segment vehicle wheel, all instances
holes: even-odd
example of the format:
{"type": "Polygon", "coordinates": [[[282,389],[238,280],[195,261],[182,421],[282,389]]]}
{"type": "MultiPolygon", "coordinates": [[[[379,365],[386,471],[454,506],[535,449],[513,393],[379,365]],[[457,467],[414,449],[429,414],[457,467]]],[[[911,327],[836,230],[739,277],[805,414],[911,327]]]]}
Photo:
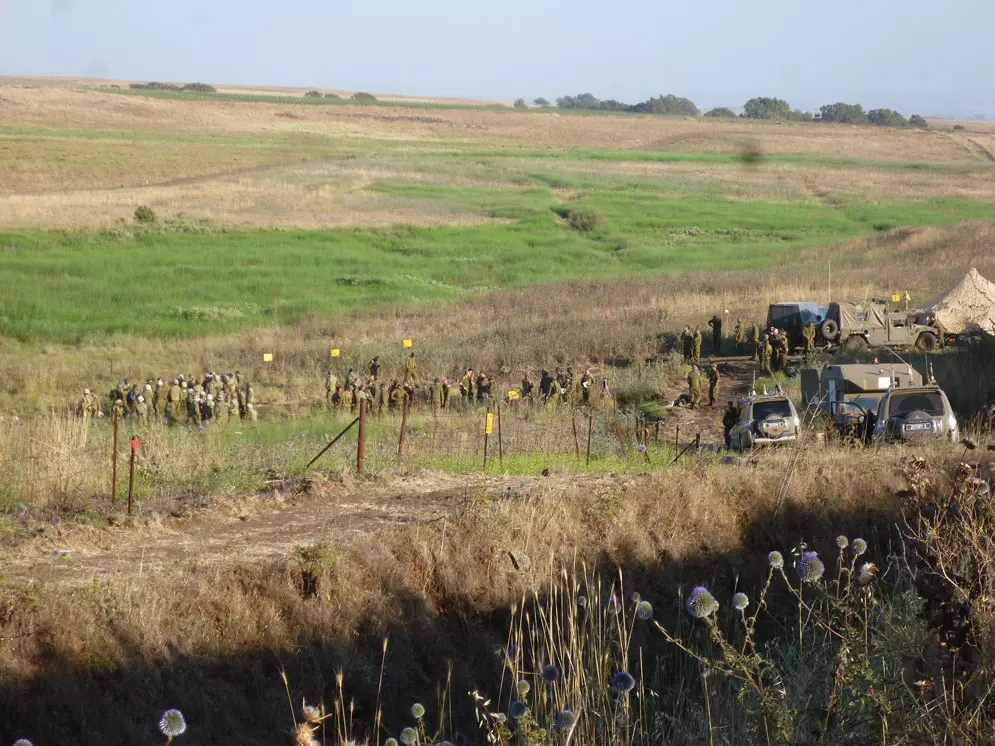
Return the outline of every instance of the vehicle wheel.
{"type": "Polygon", "coordinates": [[[934,351],[938,345],[938,338],[933,334],[928,332],[924,332],[916,339],[915,348],[920,351],[934,351]]]}
{"type": "Polygon", "coordinates": [[[841,348],[847,352],[854,353],[868,350],[869,346],[867,340],[860,336],[854,335],[846,339],[841,348]]]}
{"type": "Polygon", "coordinates": [[[833,319],[828,319],[823,322],[821,329],[822,335],[827,341],[834,341],[840,330],[838,325],[833,319]]]}

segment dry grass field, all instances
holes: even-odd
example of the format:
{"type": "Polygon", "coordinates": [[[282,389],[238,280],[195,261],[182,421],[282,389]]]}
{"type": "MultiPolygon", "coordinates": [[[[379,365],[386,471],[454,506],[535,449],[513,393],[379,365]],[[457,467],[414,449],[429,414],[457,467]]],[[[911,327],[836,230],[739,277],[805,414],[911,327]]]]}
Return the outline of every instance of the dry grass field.
{"type": "MultiPolygon", "coordinates": [[[[341,708],[320,735],[335,746],[397,734],[418,700],[440,721],[417,736],[422,745],[486,739],[467,691],[503,691],[503,664],[533,682],[532,715],[491,726],[492,743],[579,746],[730,743],[982,743],[995,718],[989,699],[994,608],[988,515],[955,502],[986,493],[990,454],[979,448],[977,471],[964,472],[965,447],[863,449],[812,433],[797,446],[730,459],[721,449],[721,405],[750,389],[755,366],[744,358],[719,358],[724,378],[717,410],[667,409],[660,437],[638,449],[636,402],[670,403],[687,389],[687,369],[671,351],[675,332],[713,316],[762,322],[771,301],[880,298],[904,290],[921,304],[950,288],[971,267],[995,278],[995,125],[933,122],[929,131],[506,110],[482,102],[386,97],[377,105],[304,102],[305,89],[221,88],[238,100],[138,95],[89,80],[0,79],[0,580],[0,742],[107,744],[162,743],[154,724],[167,706],[184,710],[191,743],[313,744],[299,729],[301,697],[341,708]],[[311,469],[306,463],[350,418],[324,409],[323,379],[382,354],[387,377],[401,376],[406,339],[414,338],[422,377],[459,376],[469,364],[493,374],[500,395],[545,367],[588,367],[616,393],[587,410],[505,408],[501,455],[482,473],[482,408],[436,416],[420,405],[410,414],[404,458],[398,458],[398,413],[371,420],[366,475],[356,476],[352,433],[311,469]],[[111,426],[70,415],[84,385],[103,395],[119,380],[237,370],[254,382],[260,421],[205,427],[123,423],[117,505],[108,500],[111,426]],[[595,578],[591,609],[635,587],[683,647],[668,646],[660,631],[625,617],[599,628],[589,668],[568,638],[595,616],[579,608],[574,578],[595,578]],[[769,550],[783,551],[790,584],[768,597],[754,657],[732,654],[715,635],[740,635],[730,598],[770,583],[769,550]],[[862,555],[837,549],[836,536],[865,537],[880,578],[850,599],[862,555]],[[683,600],[698,583],[715,593],[726,621],[690,621],[683,600]],[[799,584],[791,552],[803,542],[826,558],[826,578],[799,584]],[[949,619],[932,611],[956,598],[972,630],[952,654],[949,619]],[[135,517],[125,515],[127,440],[139,436],[135,517]],[[741,694],[735,672],[761,670],[779,704],[741,694]],[[631,703],[607,682],[621,669],[639,673],[631,703]],[[572,427],[591,422],[592,464],[583,463],[572,427]],[[570,226],[574,209],[592,209],[602,222],[588,232],[570,226]],[[674,461],[676,426],[683,446],[700,432],[704,448],[674,461]],[[557,731],[550,715],[575,708],[582,725],[557,731]],[[538,671],[555,658],[565,682],[542,681],[538,671]],[[153,206],[158,224],[136,225],[137,205],[153,206]],[[522,634],[533,620],[546,631],[526,644],[522,634]],[[585,688],[565,686],[587,670],[585,688]]],[[[936,371],[969,432],[983,444],[992,433],[978,413],[995,393],[989,346],[935,355],[936,371]]],[[[780,377],[790,396],[798,396],[798,377],[780,377]]]]}

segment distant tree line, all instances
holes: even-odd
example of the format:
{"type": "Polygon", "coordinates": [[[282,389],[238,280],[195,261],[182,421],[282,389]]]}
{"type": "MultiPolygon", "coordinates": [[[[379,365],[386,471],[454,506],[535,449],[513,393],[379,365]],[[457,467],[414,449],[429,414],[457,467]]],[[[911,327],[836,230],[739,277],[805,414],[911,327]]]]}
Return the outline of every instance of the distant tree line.
{"type": "MultiPolygon", "coordinates": [[[[865,112],[860,104],[848,104],[840,102],[823,106],[817,114],[792,108],[785,100],[773,97],[753,97],[744,104],[743,113],[738,115],[731,108],[717,107],[705,112],[704,116],[710,118],[738,118],[768,120],[854,124],[867,124],[903,128],[911,127],[924,129],[928,126],[923,117],[914,114],[907,119],[899,112],[885,108],[874,109],[865,112]]],[[[645,113],[693,117],[701,113],[696,105],[689,99],[671,94],[663,95],[632,105],[612,99],[599,99],[588,92],[572,96],[564,96],[556,99],[556,107],[564,109],[645,113]]],[[[538,106],[548,106],[549,102],[543,98],[536,98],[533,103],[538,106]]],[[[515,106],[524,106],[524,99],[519,99],[515,106]]]]}
{"type": "Polygon", "coordinates": [[[179,92],[216,93],[216,88],[210,85],[201,83],[190,83],[182,85],[154,82],[144,83],[133,83],[128,86],[133,90],[157,90],[179,92]]]}

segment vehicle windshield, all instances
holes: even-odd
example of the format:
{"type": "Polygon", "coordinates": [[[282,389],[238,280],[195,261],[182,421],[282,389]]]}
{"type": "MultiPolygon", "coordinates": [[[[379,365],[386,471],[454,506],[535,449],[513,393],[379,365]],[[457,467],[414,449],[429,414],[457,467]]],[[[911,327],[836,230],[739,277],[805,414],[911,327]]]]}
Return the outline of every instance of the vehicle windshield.
{"type": "Polygon", "coordinates": [[[892,394],[889,405],[889,417],[902,416],[917,411],[921,411],[933,416],[941,416],[945,413],[942,397],[939,392],[910,392],[892,394]]]}
{"type": "Polygon", "coordinates": [[[760,422],[770,416],[789,418],[793,416],[791,409],[790,402],[786,399],[757,402],[753,403],[753,419],[760,422]]]}
{"type": "Polygon", "coordinates": [[[772,305],[769,307],[768,320],[768,324],[772,325],[779,328],[783,325],[794,325],[798,323],[800,313],[798,305],[772,305]]]}
{"type": "Polygon", "coordinates": [[[880,396],[860,396],[850,399],[844,403],[845,411],[850,414],[859,414],[863,412],[876,412],[881,398],[880,396]]]}

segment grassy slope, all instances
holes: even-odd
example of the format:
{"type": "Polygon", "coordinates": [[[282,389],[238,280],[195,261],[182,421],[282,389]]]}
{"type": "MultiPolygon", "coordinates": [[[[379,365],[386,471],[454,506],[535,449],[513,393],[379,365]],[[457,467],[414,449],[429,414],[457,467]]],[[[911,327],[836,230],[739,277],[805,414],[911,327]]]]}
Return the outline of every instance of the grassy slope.
{"type": "Polygon", "coordinates": [[[0,323],[8,337],[72,342],[118,333],[173,337],[222,332],[273,322],[273,293],[279,293],[278,321],[292,321],[308,313],[328,314],[452,299],[483,290],[525,286],[587,276],[617,276],[679,270],[758,269],[776,266],[803,248],[907,224],[948,224],[963,218],[995,218],[995,205],[947,199],[891,204],[846,203],[830,206],[800,201],[740,201],[707,194],[680,199],[629,183],[621,188],[586,189],[565,205],[550,188],[501,189],[452,187],[381,182],[370,188],[389,196],[417,200],[440,200],[505,222],[463,227],[323,231],[195,233],[167,229],[90,234],[0,233],[0,323]],[[567,229],[557,212],[578,207],[592,207],[605,218],[601,227],[589,235],[567,229]]]}

